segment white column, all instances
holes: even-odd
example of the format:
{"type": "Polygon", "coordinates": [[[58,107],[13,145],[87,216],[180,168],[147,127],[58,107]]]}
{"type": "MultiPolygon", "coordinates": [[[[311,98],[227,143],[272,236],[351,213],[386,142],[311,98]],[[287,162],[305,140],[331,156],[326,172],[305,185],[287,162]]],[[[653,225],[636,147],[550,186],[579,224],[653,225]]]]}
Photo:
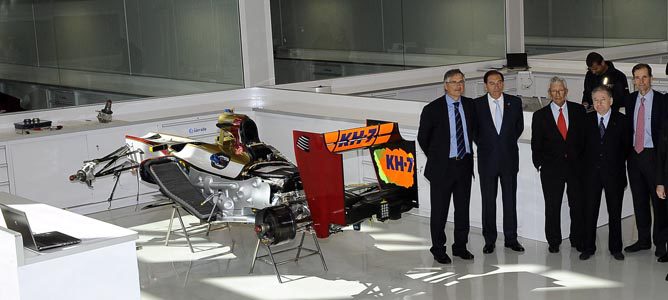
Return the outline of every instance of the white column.
{"type": "Polygon", "coordinates": [[[506,0],[506,8],[505,12],[506,20],[506,52],[509,53],[525,52],[524,43],[524,19],[523,0],[506,0]]]}
{"type": "Polygon", "coordinates": [[[250,87],[271,85],[275,85],[274,64],[271,25],[270,0],[239,0],[239,8],[241,35],[241,40],[244,82],[246,88],[250,87]]]}

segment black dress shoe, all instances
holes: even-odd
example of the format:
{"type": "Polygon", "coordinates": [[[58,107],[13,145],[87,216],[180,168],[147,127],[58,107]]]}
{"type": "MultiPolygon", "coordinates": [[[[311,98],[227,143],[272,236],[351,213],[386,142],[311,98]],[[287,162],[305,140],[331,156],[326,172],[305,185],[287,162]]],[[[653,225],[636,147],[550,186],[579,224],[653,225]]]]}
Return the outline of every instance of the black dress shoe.
{"type": "Polygon", "coordinates": [[[434,259],[438,262],[442,264],[451,264],[451,259],[448,255],[444,253],[445,254],[439,255],[434,255],[434,259]]]}
{"type": "Polygon", "coordinates": [[[453,256],[456,256],[461,258],[465,260],[470,260],[474,259],[474,255],[466,249],[462,249],[464,250],[453,250],[453,256]]]}
{"type": "Polygon", "coordinates": [[[613,253],[612,255],[615,260],[621,261],[625,259],[625,256],[620,252],[616,252],[618,253],[613,253]]]}
{"type": "Polygon", "coordinates": [[[524,252],[525,250],[522,245],[517,242],[516,243],[508,244],[505,245],[505,247],[517,252],[524,252]]]}
{"type": "Polygon", "coordinates": [[[552,253],[559,253],[559,246],[554,245],[550,245],[548,249],[549,252],[552,253]]]}
{"type": "Polygon", "coordinates": [[[664,254],[664,255],[658,258],[657,261],[662,263],[667,262],[668,262],[668,254],[664,254]]]}
{"type": "Polygon", "coordinates": [[[667,273],[665,280],[668,281],[668,275],[667,273]]]}
{"type": "Polygon", "coordinates": [[[661,248],[657,247],[657,249],[655,251],[655,256],[657,257],[661,257],[667,254],[668,253],[665,248],[661,248]]]}
{"type": "Polygon", "coordinates": [[[593,255],[590,252],[586,251],[583,252],[579,255],[579,259],[582,260],[587,260],[593,255]]]}
{"type": "Polygon", "coordinates": [[[493,253],[495,248],[495,244],[486,244],[483,248],[483,253],[488,254],[493,253]]]}
{"type": "Polygon", "coordinates": [[[639,242],[637,242],[633,244],[624,248],[624,251],[627,252],[631,253],[638,252],[638,251],[651,249],[651,245],[649,244],[642,244],[639,242]]]}

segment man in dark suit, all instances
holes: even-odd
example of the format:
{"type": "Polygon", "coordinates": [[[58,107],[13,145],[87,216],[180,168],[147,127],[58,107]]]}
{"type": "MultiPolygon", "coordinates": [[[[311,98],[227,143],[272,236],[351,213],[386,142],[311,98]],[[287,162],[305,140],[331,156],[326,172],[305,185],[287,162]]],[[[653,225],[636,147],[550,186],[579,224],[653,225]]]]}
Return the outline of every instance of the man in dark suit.
{"type": "Polygon", "coordinates": [[[625,104],[626,111],[633,133],[632,145],[634,149],[630,154],[628,161],[628,171],[630,188],[632,193],[636,225],[638,233],[638,240],[633,244],[623,249],[627,252],[635,252],[650,249],[653,241],[656,247],[655,256],[660,257],[666,253],[666,242],[661,240],[656,237],[666,226],[666,203],[658,198],[656,191],[657,180],[656,176],[657,156],[656,149],[659,145],[663,121],[666,117],[666,107],[664,97],[661,93],[652,89],[652,71],[650,66],[646,64],[637,64],[632,68],[633,80],[637,90],[628,97],[625,104]],[[654,215],[654,222],[652,227],[652,214],[650,210],[651,205],[654,215]]]}
{"type": "Polygon", "coordinates": [[[545,204],[545,233],[549,246],[549,253],[558,253],[562,239],[561,228],[561,207],[564,190],[566,186],[570,216],[570,242],[572,247],[581,248],[583,222],[584,218],[582,205],[581,168],[584,146],[584,131],[585,110],[582,105],[566,100],[568,90],[564,79],[555,76],[550,81],[548,92],[552,99],[551,103],[534,113],[532,119],[532,131],[531,146],[533,163],[540,175],[545,204]]]}
{"type": "Polygon", "coordinates": [[[599,53],[591,52],[586,56],[586,63],[588,70],[585,76],[582,103],[584,107],[590,109],[592,104],[592,90],[600,85],[604,85],[611,89],[613,97],[615,100],[612,107],[613,110],[618,111],[620,107],[623,107],[624,101],[629,94],[628,84],[626,75],[614,67],[614,64],[610,61],[606,61],[599,53]]]}
{"type": "Polygon", "coordinates": [[[452,263],[446,252],[446,236],[444,231],[447,219],[451,195],[453,199],[455,214],[454,244],[452,246],[452,254],[466,260],[475,258],[467,249],[469,229],[469,213],[471,182],[473,174],[473,154],[472,141],[474,120],[472,100],[463,96],[465,86],[464,75],[459,69],[453,69],[446,72],[444,78],[445,95],[433,101],[424,107],[421,114],[418,135],[418,142],[427,157],[427,161],[424,173],[426,178],[430,181],[431,204],[430,227],[432,242],[432,246],[430,250],[437,262],[445,264],[452,263]]]}
{"type": "Polygon", "coordinates": [[[621,215],[623,196],[626,185],[626,169],[625,162],[631,150],[632,134],[628,119],[625,115],[611,109],[613,101],[611,90],[604,85],[593,90],[592,94],[593,104],[595,111],[588,114],[586,118],[585,137],[585,174],[587,191],[586,198],[586,218],[584,248],[580,256],[580,260],[587,260],[597,251],[595,246],[597,223],[602,193],[604,189],[609,219],[609,251],[616,260],[625,260],[622,253],[621,222],[621,215]]]}
{"type": "MultiPolygon", "coordinates": [[[[657,150],[657,169],[656,178],[657,182],[656,191],[658,197],[666,209],[664,212],[664,217],[668,218],[668,203],[666,203],[666,187],[668,184],[668,128],[663,127],[661,138],[657,150]]],[[[654,234],[654,241],[662,243],[668,242],[668,226],[665,226],[662,231],[654,234]]],[[[663,263],[668,262],[668,252],[659,257],[657,261],[663,263]]],[[[664,126],[668,126],[668,122],[664,122],[664,126]]],[[[667,274],[666,280],[668,280],[668,276],[667,274]]]]}
{"type": "Polygon", "coordinates": [[[482,200],[482,224],[485,241],[483,253],[490,253],[494,251],[497,237],[496,222],[496,202],[499,178],[501,183],[503,208],[503,230],[505,238],[505,247],[520,252],[525,251],[517,239],[517,221],[516,204],[517,174],[519,170],[519,157],[518,140],[523,130],[523,117],[521,100],[517,97],[503,93],[504,85],[504,78],[500,72],[494,70],[486,72],[483,79],[488,93],[474,100],[477,124],[474,139],[478,147],[478,167],[482,200]]]}

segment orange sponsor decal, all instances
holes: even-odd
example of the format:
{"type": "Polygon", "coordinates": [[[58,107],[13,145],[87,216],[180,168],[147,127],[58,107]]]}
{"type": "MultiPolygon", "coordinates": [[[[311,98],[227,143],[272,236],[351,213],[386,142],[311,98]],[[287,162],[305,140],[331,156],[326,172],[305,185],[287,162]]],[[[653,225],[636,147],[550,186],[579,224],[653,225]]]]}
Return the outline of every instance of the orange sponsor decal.
{"type": "Polygon", "coordinates": [[[385,148],[383,149],[378,149],[374,151],[374,158],[376,165],[378,168],[378,174],[381,180],[386,183],[390,183],[407,188],[414,186],[415,159],[412,153],[408,153],[402,149],[391,149],[385,148]]]}
{"type": "Polygon", "coordinates": [[[372,145],[385,143],[389,141],[394,128],[394,123],[386,123],[382,124],[363,127],[329,132],[324,134],[326,146],[330,152],[340,152],[372,146],[372,145]]]}

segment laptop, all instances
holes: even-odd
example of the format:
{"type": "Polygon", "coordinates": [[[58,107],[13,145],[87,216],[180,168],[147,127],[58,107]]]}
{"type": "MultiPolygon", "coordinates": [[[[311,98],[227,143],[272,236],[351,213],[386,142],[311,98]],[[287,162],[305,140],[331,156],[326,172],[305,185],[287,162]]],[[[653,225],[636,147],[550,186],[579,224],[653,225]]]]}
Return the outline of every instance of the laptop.
{"type": "Polygon", "coordinates": [[[528,64],[527,53],[508,53],[506,54],[507,66],[505,66],[509,69],[527,69],[529,68],[528,64]]]}
{"type": "Polygon", "coordinates": [[[22,237],[24,247],[37,251],[41,251],[65,246],[77,244],[81,242],[81,240],[65,234],[55,231],[36,234],[33,233],[30,226],[25,212],[15,209],[3,204],[0,204],[0,209],[4,218],[7,228],[20,233],[22,237]]]}

